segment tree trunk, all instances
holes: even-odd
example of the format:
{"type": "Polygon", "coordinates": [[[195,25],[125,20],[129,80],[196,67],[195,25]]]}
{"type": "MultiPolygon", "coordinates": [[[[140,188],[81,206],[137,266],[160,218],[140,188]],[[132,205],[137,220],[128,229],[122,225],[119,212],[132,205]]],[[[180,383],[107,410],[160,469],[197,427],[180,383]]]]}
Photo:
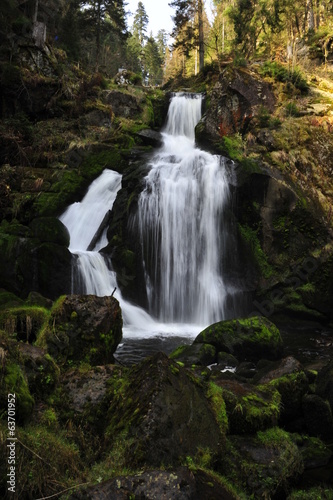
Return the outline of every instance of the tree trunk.
{"type": "Polygon", "coordinates": [[[199,71],[202,71],[204,67],[204,40],[203,19],[203,0],[198,0],[198,14],[199,34],[199,71]]]}
{"type": "Polygon", "coordinates": [[[97,0],[97,14],[96,35],[96,54],[95,71],[97,72],[99,68],[100,57],[101,43],[101,0],[97,0]]]}

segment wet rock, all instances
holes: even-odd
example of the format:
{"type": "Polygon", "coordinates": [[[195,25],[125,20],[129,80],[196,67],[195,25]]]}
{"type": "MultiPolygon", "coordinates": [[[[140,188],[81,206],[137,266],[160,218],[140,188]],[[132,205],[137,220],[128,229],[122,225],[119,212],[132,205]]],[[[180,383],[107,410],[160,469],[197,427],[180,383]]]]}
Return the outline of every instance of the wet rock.
{"type": "Polygon", "coordinates": [[[143,463],[150,466],[154,466],[178,464],[187,456],[195,456],[199,447],[209,448],[212,456],[219,453],[224,437],[216,421],[209,402],[200,386],[190,373],[163,354],[159,353],[145,360],[139,365],[131,368],[124,383],[123,392],[116,388],[106,417],[109,423],[107,432],[110,442],[107,446],[112,446],[112,440],[119,434],[126,435],[126,439],[132,442],[130,453],[128,460],[133,466],[139,466],[143,463]],[[121,391],[127,396],[122,397],[121,391]]]}
{"type": "Polygon", "coordinates": [[[217,350],[233,354],[239,361],[251,360],[255,361],[262,358],[273,359],[279,357],[282,352],[282,341],[280,333],[277,327],[266,318],[262,317],[251,317],[253,318],[223,321],[211,325],[201,332],[195,339],[195,343],[204,343],[214,345],[217,350]]]}
{"type": "Polygon", "coordinates": [[[246,378],[247,379],[251,379],[256,375],[257,371],[256,365],[254,363],[250,362],[243,362],[238,365],[238,366],[236,370],[236,374],[240,377],[246,378]]]}
{"type": "Polygon", "coordinates": [[[171,353],[170,358],[174,360],[179,361],[185,364],[185,366],[199,365],[206,366],[210,365],[216,362],[216,351],[214,346],[207,344],[195,344],[189,345],[181,346],[171,353]]]}
{"type": "Polygon", "coordinates": [[[200,500],[204,499],[215,500],[235,500],[236,496],[214,476],[202,470],[191,471],[183,466],[174,470],[153,470],[130,476],[120,476],[99,485],[94,486],[85,490],[74,493],[70,498],[72,500],[95,500],[103,498],[125,500],[132,498],[158,500],[200,500]]]}
{"type": "Polygon", "coordinates": [[[239,364],[238,360],[232,355],[224,352],[219,352],[218,355],[218,363],[217,367],[222,370],[228,368],[232,368],[232,369],[236,368],[239,364]]]}
{"type": "Polygon", "coordinates": [[[319,437],[325,441],[330,442],[333,440],[333,421],[331,409],[328,402],[317,395],[305,395],[302,401],[303,411],[307,430],[310,435],[319,437]]]}
{"type": "Polygon", "coordinates": [[[161,146],[162,144],[162,138],[161,133],[150,129],[146,129],[138,132],[137,135],[142,140],[145,145],[156,147],[156,148],[161,146]]]}
{"type": "Polygon", "coordinates": [[[222,395],[225,402],[229,425],[229,432],[232,434],[242,434],[253,433],[259,430],[263,430],[276,425],[280,414],[280,394],[274,388],[267,386],[256,387],[251,384],[234,380],[215,380],[215,384],[222,388],[222,395]]]}
{"type": "Polygon", "coordinates": [[[118,301],[112,297],[99,297],[91,295],[73,295],[63,297],[57,302],[52,310],[48,328],[44,331],[38,339],[39,345],[47,348],[48,352],[56,359],[63,360],[70,359],[75,361],[84,360],[93,365],[107,364],[114,361],[113,354],[122,338],[122,316],[118,301]]]}

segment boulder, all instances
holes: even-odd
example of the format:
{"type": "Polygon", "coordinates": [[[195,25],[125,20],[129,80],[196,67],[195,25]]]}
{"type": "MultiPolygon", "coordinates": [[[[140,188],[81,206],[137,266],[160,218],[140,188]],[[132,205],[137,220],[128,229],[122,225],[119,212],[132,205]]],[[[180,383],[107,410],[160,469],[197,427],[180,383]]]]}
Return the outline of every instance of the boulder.
{"type": "Polygon", "coordinates": [[[278,358],[282,352],[282,341],[280,333],[277,327],[266,318],[258,316],[253,318],[222,321],[211,325],[201,332],[195,339],[195,343],[202,343],[214,345],[217,350],[233,354],[239,361],[249,360],[254,361],[264,358],[271,359],[278,358]]]}
{"type": "Polygon", "coordinates": [[[180,467],[173,470],[154,470],[138,473],[140,474],[125,476],[120,476],[108,481],[74,493],[70,498],[72,500],[97,500],[103,498],[126,500],[130,498],[169,500],[236,500],[237,496],[231,491],[230,487],[224,485],[218,477],[200,469],[193,471],[185,467],[180,467]]]}
{"type": "MultiPolygon", "coordinates": [[[[126,437],[126,442],[132,443],[129,455],[127,459],[130,466],[138,467],[144,464],[155,467],[180,464],[188,456],[195,456],[200,448],[209,448],[212,456],[217,455],[225,438],[216,420],[211,406],[199,384],[187,370],[168,358],[165,354],[158,353],[139,364],[131,368],[120,389],[118,380],[114,380],[114,389],[107,414],[108,426],[106,435],[108,439],[105,443],[108,448],[114,443],[119,435],[126,437]]],[[[110,388],[112,395],[112,384],[110,388]]]]}
{"type": "Polygon", "coordinates": [[[304,416],[308,434],[318,437],[327,442],[332,442],[333,438],[333,421],[331,409],[328,402],[324,400],[319,396],[310,394],[304,396],[302,402],[304,416]]]}
{"type": "Polygon", "coordinates": [[[142,109],[138,100],[135,96],[121,91],[113,90],[102,91],[102,101],[106,104],[111,106],[113,112],[116,116],[120,116],[126,118],[132,118],[139,114],[142,109]]]}
{"type": "Polygon", "coordinates": [[[99,297],[91,295],[72,295],[61,297],[52,309],[48,327],[43,331],[37,340],[38,345],[47,348],[48,352],[56,359],[77,361],[84,360],[93,365],[110,363],[114,361],[113,354],[122,338],[122,316],[118,301],[112,297],[99,297]]]}
{"type": "Polygon", "coordinates": [[[207,366],[215,363],[217,359],[215,347],[211,345],[207,344],[194,344],[192,345],[185,345],[181,346],[174,351],[170,354],[170,358],[181,362],[188,366],[196,365],[207,366]]]}
{"type": "Polygon", "coordinates": [[[152,146],[155,148],[161,147],[162,143],[162,138],[161,133],[150,129],[145,129],[138,132],[137,135],[143,142],[144,144],[148,146],[152,146]]]}
{"type": "Polygon", "coordinates": [[[224,461],[222,469],[226,476],[232,478],[233,484],[242,484],[248,494],[245,498],[286,498],[290,490],[290,486],[298,479],[304,468],[302,458],[296,445],[293,441],[291,435],[279,428],[272,428],[262,432],[258,432],[256,436],[233,436],[229,438],[229,453],[224,456],[224,461]]]}
{"type": "Polygon", "coordinates": [[[294,358],[289,356],[267,369],[256,377],[257,384],[268,384],[279,392],[281,396],[281,409],[279,423],[289,429],[291,425],[303,416],[302,401],[304,395],[308,393],[309,385],[308,379],[301,364],[294,358]]]}
{"type": "Polygon", "coordinates": [[[215,380],[215,384],[219,386],[222,390],[222,396],[225,404],[229,425],[229,432],[232,434],[243,434],[254,433],[259,430],[264,430],[277,424],[280,412],[280,394],[275,389],[268,386],[264,386],[256,387],[251,384],[234,380],[215,380]]]}

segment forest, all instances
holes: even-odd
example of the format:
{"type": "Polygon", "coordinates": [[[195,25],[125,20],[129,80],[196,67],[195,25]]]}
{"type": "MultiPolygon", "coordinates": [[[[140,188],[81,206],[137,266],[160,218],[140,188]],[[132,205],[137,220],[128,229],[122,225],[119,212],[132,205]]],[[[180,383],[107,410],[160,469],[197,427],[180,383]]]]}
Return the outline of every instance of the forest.
{"type": "Polygon", "coordinates": [[[86,499],[275,500],[333,499],[333,2],[329,0],[211,0],[171,0],[173,31],[149,32],[149,11],[140,0],[132,13],[124,0],[1,0],[0,26],[0,497],[6,500],[86,499]]]}

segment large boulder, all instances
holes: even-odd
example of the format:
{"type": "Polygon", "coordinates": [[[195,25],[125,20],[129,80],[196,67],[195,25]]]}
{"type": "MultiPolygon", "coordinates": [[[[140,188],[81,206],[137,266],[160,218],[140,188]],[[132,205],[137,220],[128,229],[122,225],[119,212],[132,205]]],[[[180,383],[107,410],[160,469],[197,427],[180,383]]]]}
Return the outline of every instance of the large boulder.
{"type": "Polygon", "coordinates": [[[114,362],[113,354],[122,338],[122,315],[118,301],[112,297],[99,297],[92,295],[72,295],[61,297],[52,309],[48,327],[41,333],[37,340],[38,345],[47,348],[48,352],[55,358],[63,361],[67,359],[75,361],[84,360],[94,365],[114,362]]]}
{"type": "Polygon", "coordinates": [[[118,380],[114,380],[114,389],[107,415],[108,424],[106,447],[112,446],[119,435],[126,436],[126,441],[132,443],[128,460],[131,465],[139,466],[143,464],[158,467],[162,465],[179,465],[188,456],[195,456],[200,448],[209,448],[212,456],[218,454],[225,438],[221,428],[217,422],[211,404],[206,398],[204,392],[190,374],[183,368],[163,354],[159,353],[145,360],[139,365],[132,368],[120,388],[118,380]]]}
{"type": "Polygon", "coordinates": [[[239,360],[258,360],[262,358],[271,359],[278,358],[282,352],[282,339],[278,328],[265,317],[257,316],[252,318],[222,321],[211,325],[201,332],[195,339],[195,343],[199,343],[210,344],[216,347],[218,352],[225,352],[233,354],[239,360]]]}

